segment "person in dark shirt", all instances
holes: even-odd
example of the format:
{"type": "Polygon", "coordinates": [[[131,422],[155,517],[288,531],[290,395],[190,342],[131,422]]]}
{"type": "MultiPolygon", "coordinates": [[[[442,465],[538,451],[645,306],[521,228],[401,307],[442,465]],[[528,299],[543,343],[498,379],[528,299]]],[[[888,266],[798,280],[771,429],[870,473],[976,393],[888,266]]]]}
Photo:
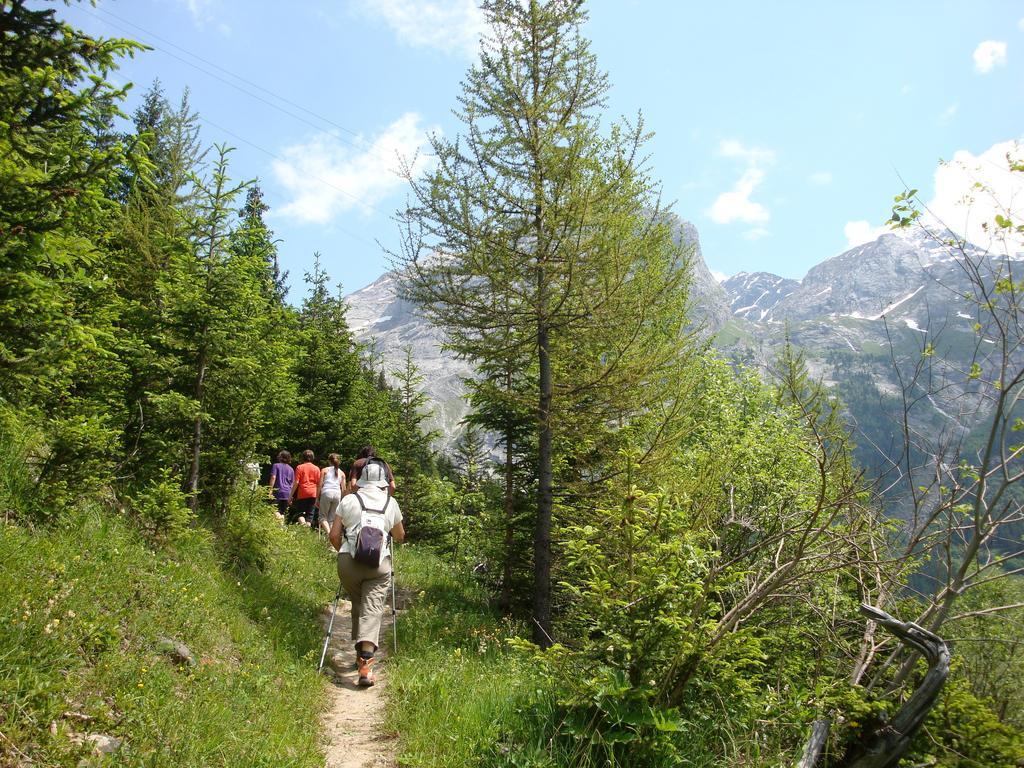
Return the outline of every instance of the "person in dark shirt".
{"type": "Polygon", "coordinates": [[[268,490],[269,498],[277,500],[277,513],[283,519],[287,514],[290,503],[292,487],[294,480],[295,473],[290,463],[292,459],[290,452],[282,449],[277,456],[277,462],[273,464],[271,471],[268,490]]]}
{"type": "Polygon", "coordinates": [[[360,451],[358,457],[351,466],[348,475],[349,493],[354,493],[358,487],[358,483],[362,470],[369,458],[376,458],[384,464],[385,469],[388,482],[388,490],[390,495],[395,495],[396,487],[392,470],[388,464],[377,456],[376,449],[371,445],[366,445],[360,451]]]}

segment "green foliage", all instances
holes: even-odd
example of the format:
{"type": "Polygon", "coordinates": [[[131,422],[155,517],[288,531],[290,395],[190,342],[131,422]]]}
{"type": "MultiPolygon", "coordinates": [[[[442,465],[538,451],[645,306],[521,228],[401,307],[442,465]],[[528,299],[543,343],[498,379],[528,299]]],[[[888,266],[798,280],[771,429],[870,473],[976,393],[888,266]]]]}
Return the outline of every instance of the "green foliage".
{"type": "Polygon", "coordinates": [[[230,564],[243,572],[250,570],[265,572],[271,563],[278,534],[279,521],[272,516],[262,489],[252,490],[238,486],[232,495],[222,518],[217,521],[216,527],[218,532],[217,543],[222,553],[230,564]]]}
{"type": "Polygon", "coordinates": [[[0,511],[5,521],[31,522],[43,518],[47,512],[37,492],[37,478],[36,459],[42,439],[42,434],[28,425],[11,409],[0,404],[0,511]]]}
{"type": "Polygon", "coordinates": [[[322,766],[323,760],[317,732],[309,721],[324,703],[324,690],[314,670],[320,635],[315,618],[334,581],[332,564],[313,536],[275,526],[267,571],[242,575],[222,568],[207,536],[197,536],[152,550],[134,527],[119,517],[95,508],[63,514],[59,526],[32,532],[12,524],[0,527],[0,557],[10,578],[0,579],[0,698],[1,764],[74,765],[88,756],[88,749],[73,742],[75,733],[106,733],[124,740],[114,759],[120,765],[229,766],[322,766]],[[194,667],[177,662],[161,648],[161,636],[186,644],[196,658],[194,667]]]}
{"type": "Polygon", "coordinates": [[[725,713],[735,732],[753,731],[762,747],[788,748],[799,734],[785,713],[806,698],[847,686],[842,655],[851,651],[858,636],[855,621],[858,568],[868,516],[857,507],[833,411],[812,391],[803,393],[800,373],[790,379],[790,395],[781,399],[751,378],[736,379],[722,363],[709,359],[688,411],[693,420],[672,461],[636,465],[628,454],[619,462],[626,470],[622,481],[606,487],[582,522],[565,525],[567,559],[561,574],[570,608],[558,628],[571,650],[562,651],[555,663],[573,710],[588,701],[581,713],[597,744],[632,722],[630,733],[650,751],[649,765],[690,754],[662,723],[711,717],[707,695],[720,698],[717,717],[725,713]],[[828,631],[836,654],[822,659],[814,634],[828,631]],[[779,715],[753,723],[751,712],[758,710],[779,715]]]}
{"type": "Polygon", "coordinates": [[[162,477],[153,480],[136,494],[127,498],[130,510],[142,531],[150,541],[157,543],[172,543],[180,540],[195,522],[195,516],[187,503],[187,496],[181,489],[181,485],[172,478],[169,470],[164,470],[162,477]]]}
{"type": "Polygon", "coordinates": [[[955,652],[954,674],[963,680],[976,698],[986,704],[1001,722],[1024,734],[1024,577],[1006,575],[978,586],[968,592],[958,604],[959,615],[947,624],[947,631],[955,652]]]}
{"type": "Polygon", "coordinates": [[[66,498],[71,489],[94,484],[93,478],[112,469],[109,457],[118,432],[112,390],[123,376],[118,361],[110,352],[117,304],[107,280],[102,248],[113,208],[104,194],[128,151],[111,128],[124,92],[105,81],[117,59],[141,47],[131,41],[95,39],[58,20],[54,9],[34,9],[19,1],[4,4],[0,12],[0,332],[0,400],[26,413],[30,411],[47,444],[40,447],[39,480],[55,485],[48,493],[66,498]]]}
{"type": "MultiPolygon", "coordinates": [[[[547,643],[552,617],[551,568],[559,550],[553,531],[553,500],[613,471],[616,451],[628,445],[655,453],[681,416],[676,404],[692,345],[686,332],[687,251],[674,237],[660,202],[659,191],[642,158],[647,135],[642,118],[601,129],[601,115],[609,85],[581,31],[586,15],[580,3],[534,0],[528,3],[495,0],[483,4],[494,42],[465,76],[457,115],[466,128],[463,138],[431,137],[438,163],[418,179],[407,173],[412,200],[397,216],[406,236],[401,257],[403,290],[446,335],[448,348],[474,365],[476,377],[488,383],[473,388],[477,406],[489,399],[488,415],[527,416],[488,424],[511,450],[531,453],[536,470],[533,557],[533,610],[538,642],[547,643]]],[[[510,512],[517,491],[509,485],[506,478],[506,509],[510,512]]]]}
{"type": "Polygon", "coordinates": [[[354,457],[360,446],[355,446],[351,428],[347,429],[347,407],[352,401],[352,389],[359,372],[359,362],[345,316],[346,306],[339,287],[335,294],[331,293],[328,275],[321,263],[319,254],[315,254],[312,271],[305,274],[305,281],[309,289],[300,309],[295,337],[284,356],[296,357],[294,372],[298,391],[296,407],[292,412],[286,439],[288,445],[312,449],[319,458],[333,451],[354,457]]]}
{"type": "Polygon", "coordinates": [[[571,764],[567,755],[547,737],[556,715],[550,681],[527,654],[512,649],[506,641],[524,629],[506,621],[499,622],[488,608],[486,595],[466,569],[453,565],[447,557],[441,558],[420,547],[402,546],[395,555],[399,590],[410,593],[413,600],[398,622],[401,653],[389,662],[389,693],[388,726],[402,733],[399,762],[424,768],[459,768],[468,765],[542,768],[571,764]]]}
{"type": "MultiPolygon", "coordinates": [[[[576,765],[621,765],[632,764],[656,766],[678,764],[679,755],[674,736],[685,728],[676,710],[652,707],[649,685],[633,685],[622,670],[604,666],[592,670],[586,677],[573,679],[562,673],[563,684],[569,684],[569,695],[558,702],[566,711],[557,731],[563,739],[571,743],[576,765]]],[[[558,668],[560,649],[554,647],[547,662],[558,668]]],[[[579,671],[575,665],[570,665],[571,669],[579,671]]]]}
{"type": "Polygon", "coordinates": [[[973,695],[966,680],[954,679],[947,683],[906,758],[912,764],[925,764],[943,768],[1014,768],[1024,760],[1024,732],[1002,723],[990,707],[973,695]]]}

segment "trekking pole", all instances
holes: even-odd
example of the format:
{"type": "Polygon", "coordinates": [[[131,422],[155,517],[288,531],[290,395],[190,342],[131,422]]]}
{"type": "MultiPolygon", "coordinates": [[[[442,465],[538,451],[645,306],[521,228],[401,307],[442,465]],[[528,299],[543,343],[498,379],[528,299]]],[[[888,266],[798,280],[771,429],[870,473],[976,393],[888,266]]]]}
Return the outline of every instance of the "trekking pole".
{"type": "Polygon", "coordinates": [[[391,584],[391,608],[393,628],[393,644],[394,652],[397,656],[398,650],[397,619],[396,600],[395,556],[395,547],[392,541],[391,551],[392,559],[391,584]]]}
{"type": "Polygon", "coordinates": [[[318,674],[322,671],[327,649],[329,644],[332,632],[337,606],[341,595],[342,587],[340,583],[334,601],[330,620],[327,628],[321,656],[318,667],[318,674]]]}

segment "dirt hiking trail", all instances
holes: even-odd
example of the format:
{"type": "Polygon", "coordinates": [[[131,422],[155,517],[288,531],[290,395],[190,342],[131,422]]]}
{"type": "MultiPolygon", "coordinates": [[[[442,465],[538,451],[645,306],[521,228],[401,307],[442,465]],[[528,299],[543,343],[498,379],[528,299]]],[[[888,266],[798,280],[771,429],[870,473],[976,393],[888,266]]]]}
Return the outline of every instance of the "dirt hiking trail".
{"type": "MultiPolygon", "coordinates": [[[[385,731],[383,726],[385,711],[384,689],[387,681],[387,665],[380,662],[387,657],[387,647],[391,645],[393,623],[389,603],[382,624],[380,638],[382,644],[377,654],[376,684],[368,688],[357,687],[358,676],[355,665],[355,654],[351,640],[351,606],[347,600],[340,600],[338,606],[324,667],[324,675],[330,679],[329,704],[321,720],[321,731],[326,741],[326,768],[391,768],[396,765],[397,734],[385,731]]],[[[331,614],[331,603],[321,611],[321,623],[325,633],[331,614]]],[[[403,603],[399,595],[399,607],[403,603]]]]}

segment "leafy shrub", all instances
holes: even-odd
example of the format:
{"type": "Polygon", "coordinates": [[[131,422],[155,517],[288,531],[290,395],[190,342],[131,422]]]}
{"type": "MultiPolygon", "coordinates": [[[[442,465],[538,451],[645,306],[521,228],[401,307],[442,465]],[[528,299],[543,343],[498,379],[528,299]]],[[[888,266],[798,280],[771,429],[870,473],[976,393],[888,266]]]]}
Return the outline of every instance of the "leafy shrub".
{"type": "Polygon", "coordinates": [[[906,758],[907,762],[914,765],[932,765],[938,768],[975,768],[980,765],[989,768],[1015,768],[1024,762],[1024,734],[1000,722],[991,708],[972,694],[968,682],[962,679],[951,679],[945,686],[938,702],[930,713],[906,758]]]}
{"type": "MultiPolygon", "coordinates": [[[[649,684],[633,685],[622,669],[604,666],[585,674],[557,675],[567,693],[558,702],[565,714],[558,728],[559,737],[570,742],[569,752],[573,754],[575,765],[629,765],[657,766],[678,764],[679,754],[673,736],[683,729],[678,710],[656,707],[653,687],[649,684]]],[[[547,661],[557,663],[559,653],[557,649],[554,654],[547,654],[547,661]]]]}
{"type": "Polygon", "coordinates": [[[424,542],[436,550],[456,559],[472,554],[475,550],[472,544],[479,526],[479,517],[471,513],[484,503],[478,498],[480,494],[471,495],[458,492],[454,484],[447,480],[434,477],[420,476],[411,490],[416,499],[416,514],[407,527],[412,540],[424,542]]]}
{"type": "Polygon", "coordinates": [[[252,491],[247,488],[240,488],[233,495],[223,516],[217,522],[216,526],[218,544],[222,552],[234,567],[264,570],[273,554],[274,537],[281,526],[265,501],[265,494],[259,490],[252,491]]]}
{"type": "Polygon", "coordinates": [[[169,469],[165,469],[159,478],[152,480],[140,491],[127,499],[129,508],[144,535],[152,542],[164,544],[178,541],[183,538],[196,519],[187,502],[187,496],[172,477],[169,469]]]}

